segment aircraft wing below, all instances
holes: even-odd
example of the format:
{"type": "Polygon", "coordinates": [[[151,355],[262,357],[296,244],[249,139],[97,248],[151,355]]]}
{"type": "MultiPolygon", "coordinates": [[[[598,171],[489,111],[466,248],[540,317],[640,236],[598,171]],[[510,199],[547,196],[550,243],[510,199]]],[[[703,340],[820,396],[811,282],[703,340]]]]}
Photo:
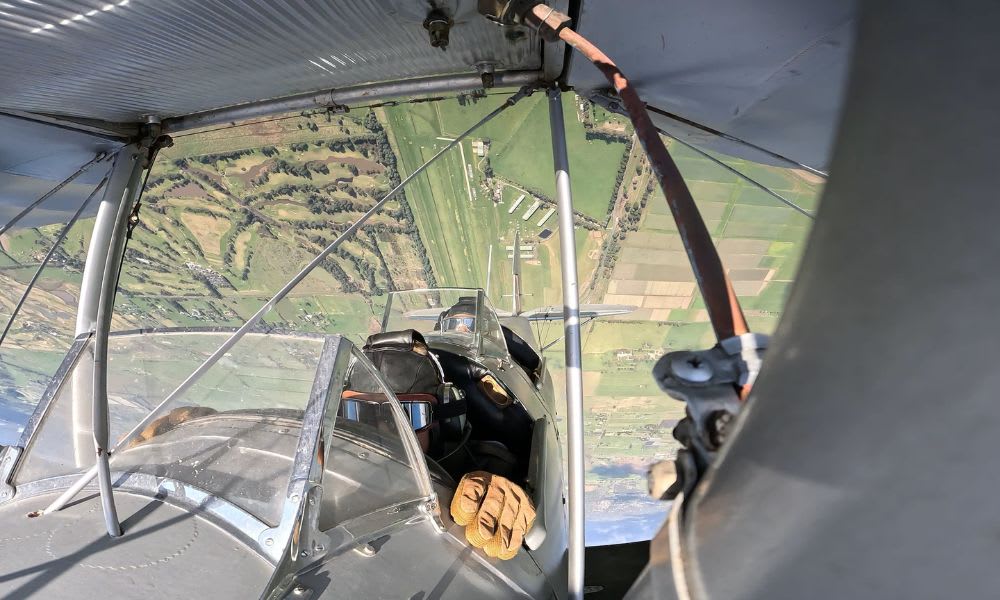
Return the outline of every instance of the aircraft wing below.
{"type": "MultiPolygon", "coordinates": [[[[593,319],[599,317],[621,315],[628,314],[636,310],[636,306],[628,305],[606,304],[584,304],[580,306],[579,313],[581,319],[593,319]]],[[[551,321],[563,319],[563,307],[559,306],[546,306],[526,311],[520,315],[530,321],[551,321]]]]}
{"type": "Polygon", "coordinates": [[[420,320],[435,321],[439,319],[443,309],[439,308],[430,308],[428,309],[419,309],[405,312],[403,315],[404,318],[412,320],[420,320]]]}

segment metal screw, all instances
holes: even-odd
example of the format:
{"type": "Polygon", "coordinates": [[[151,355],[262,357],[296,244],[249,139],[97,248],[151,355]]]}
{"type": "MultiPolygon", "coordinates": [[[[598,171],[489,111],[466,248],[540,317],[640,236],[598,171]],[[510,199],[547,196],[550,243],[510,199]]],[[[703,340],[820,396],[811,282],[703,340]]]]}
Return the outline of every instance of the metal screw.
{"type": "Polygon", "coordinates": [[[423,23],[423,27],[429,31],[431,47],[440,48],[445,51],[449,43],[449,33],[453,22],[444,12],[439,9],[434,9],[428,15],[423,23]]]}
{"type": "Polygon", "coordinates": [[[266,546],[271,546],[275,543],[274,542],[273,538],[266,538],[264,542],[266,546]]]}
{"type": "Polygon", "coordinates": [[[688,382],[697,383],[701,383],[708,382],[713,377],[713,371],[710,364],[695,355],[691,355],[683,358],[676,358],[671,362],[671,367],[675,375],[688,382]]]}

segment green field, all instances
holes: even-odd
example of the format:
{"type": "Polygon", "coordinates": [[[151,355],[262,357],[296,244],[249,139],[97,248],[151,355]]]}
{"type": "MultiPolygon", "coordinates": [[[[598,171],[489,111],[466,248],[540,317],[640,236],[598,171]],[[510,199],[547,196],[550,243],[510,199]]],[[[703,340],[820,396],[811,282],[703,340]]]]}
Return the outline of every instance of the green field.
{"type": "MultiPolygon", "coordinates": [[[[453,149],[412,182],[406,192],[423,239],[427,240],[427,249],[438,282],[442,285],[487,288],[487,274],[491,299],[498,305],[508,303],[502,296],[511,292],[510,267],[506,247],[512,245],[515,229],[521,228],[523,245],[537,242],[537,222],[545,212],[541,208],[528,222],[519,217],[523,210],[509,215],[507,209],[520,193],[509,187],[503,193],[504,204],[495,205],[474,177],[467,181],[462,151],[469,162],[473,156],[471,142],[465,141],[463,150],[453,149]],[[492,269],[489,263],[492,246],[492,269]]],[[[448,144],[447,136],[475,122],[477,114],[490,112],[485,100],[470,107],[460,107],[453,101],[387,109],[385,113],[400,159],[402,176],[410,173],[448,144]],[[468,113],[475,108],[479,113],[468,113]]],[[[523,289],[530,295],[524,299],[525,308],[560,302],[557,235],[538,245],[535,261],[523,261],[523,289]]],[[[498,133],[507,131],[504,127],[517,126],[507,121],[521,117],[548,116],[540,96],[524,100],[535,105],[517,106],[488,125],[498,133]]],[[[585,257],[595,244],[583,230],[577,233],[578,253],[581,257],[581,272],[585,273],[590,261],[585,257]]],[[[523,142],[508,131],[508,139],[493,138],[490,154],[500,145],[515,148],[523,142]]],[[[555,230],[557,220],[553,215],[545,226],[555,230]]],[[[537,182],[526,182],[518,176],[515,181],[532,187],[537,182]]],[[[535,160],[539,149],[525,149],[535,160]]],[[[614,184],[614,171],[610,172],[608,184],[614,184]]],[[[551,181],[551,155],[549,159],[548,177],[551,181]]],[[[606,209],[607,196],[602,200],[606,209]]],[[[482,135],[493,133],[487,129],[482,135]]]]}
{"type": "MultiPolygon", "coordinates": [[[[548,100],[543,93],[537,92],[532,96],[524,99],[476,131],[470,138],[489,138],[491,142],[489,157],[497,174],[553,197],[555,192],[549,120],[548,100]]],[[[575,94],[563,94],[563,104],[575,206],[576,210],[603,222],[607,212],[608,200],[614,190],[615,175],[625,144],[586,139],[586,131],[575,115],[575,94]]],[[[462,107],[456,100],[390,108],[389,113],[404,113],[428,124],[425,128],[412,132],[418,135],[452,137],[464,131],[502,103],[507,97],[503,94],[497,94],[462,107]]],[[[472,159],[471,147],[468,141],[465,145],[466,158],[472,159]]],[[[462,175],[457,168],[453,173],[462,175]]],[[[401,131],[398,136],[406,137],[401,131]]]]}

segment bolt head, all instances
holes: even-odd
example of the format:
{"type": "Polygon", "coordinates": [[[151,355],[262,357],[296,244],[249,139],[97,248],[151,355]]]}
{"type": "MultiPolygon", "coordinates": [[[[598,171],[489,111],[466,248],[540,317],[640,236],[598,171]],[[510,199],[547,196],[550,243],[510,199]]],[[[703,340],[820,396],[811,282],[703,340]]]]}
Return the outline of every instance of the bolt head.
{"type": "Polygon", "coordinates": [[[672,361],[671,366],[673,373],[682,380],[693,383],[704,383],[710,381],[713,375],[713,371],[710,364],[694,355],[676,358],[672,361]]]}

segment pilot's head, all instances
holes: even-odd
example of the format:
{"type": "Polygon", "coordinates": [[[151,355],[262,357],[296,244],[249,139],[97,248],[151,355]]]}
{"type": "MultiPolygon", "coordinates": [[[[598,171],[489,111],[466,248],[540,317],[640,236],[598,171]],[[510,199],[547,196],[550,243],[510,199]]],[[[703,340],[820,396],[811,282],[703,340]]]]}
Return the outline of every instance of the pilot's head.
{"type": "Polygon", "coordinates": [[[476,299],[472,297],[461,297],[457,303],[447,310],[442,313],[440,319],[440,330],[444,332],[471,333],[475,332],[476,314],[476,299]]]}

